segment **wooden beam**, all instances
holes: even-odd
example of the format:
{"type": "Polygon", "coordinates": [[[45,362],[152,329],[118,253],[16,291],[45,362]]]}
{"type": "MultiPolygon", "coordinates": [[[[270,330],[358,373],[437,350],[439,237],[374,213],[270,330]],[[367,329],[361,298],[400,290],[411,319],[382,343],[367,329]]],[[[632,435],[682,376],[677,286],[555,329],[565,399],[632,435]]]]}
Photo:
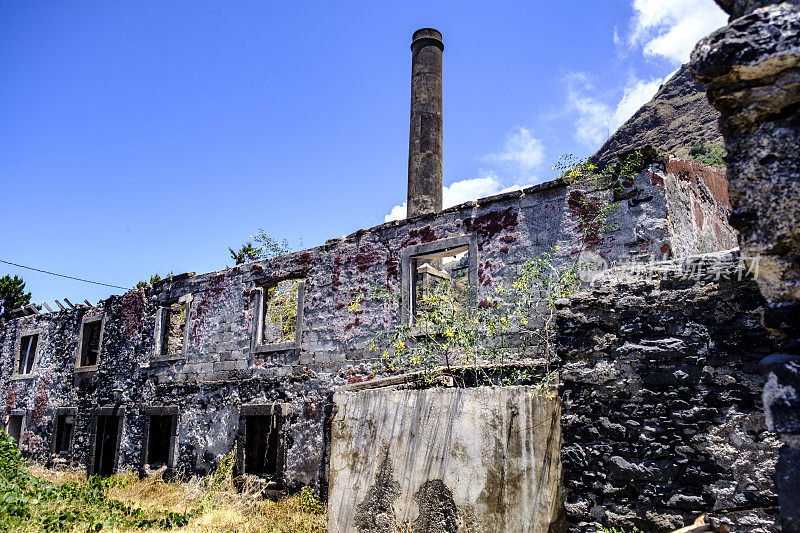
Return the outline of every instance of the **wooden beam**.
{"type": "Polygon", "coordinates": [[[61,311],[65,310],[66,309],[56,298],[55,303],[57,304],[61,311]]]}
{"type": "Polygon", "coordinates": [[[47,303],[43,301],[42,304],[43,307],[46,308],[49,313],[53,313],[54,311],[49,307],[47,303]]]}
{"type": "Polygon", "coordinates": [[[70,302],[68,298],[64,297],[64,301],[72,308],[75,308],[75,305],[71,302],[70,302]]]}

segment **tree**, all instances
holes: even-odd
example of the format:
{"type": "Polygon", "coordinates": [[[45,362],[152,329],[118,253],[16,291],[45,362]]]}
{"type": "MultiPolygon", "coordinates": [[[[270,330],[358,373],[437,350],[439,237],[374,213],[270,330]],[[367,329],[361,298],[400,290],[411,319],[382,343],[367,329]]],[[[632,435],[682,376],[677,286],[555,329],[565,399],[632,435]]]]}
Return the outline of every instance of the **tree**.
{"type": "Polygon", "coordinates": [[[278,256],[286,254],[291,251],[288,241],[284,240],[279,242],[266,234],[262,228],[258,232],[250,237],[256,242],[255,246],[251,240],[243,243],[237,251],[229,247],[230,254],[236,265],[269,259],[278,256]]]}
{"type": "Polygon", "coordinates": [[[10,319],[12,310],[26,305],[30,303],[31,296],[31,292],[24,293],[25,283],[21,278],[15,276],[12,278],[6,274],[0,280],[0,318],[5,321],[10,319]]]}
{"type": "MultiPolygon", "coordinates": [[[[150,277],[149,281],[139,281],[136,286],[137,289],[145,288],[148,285],[153,285],[158,282],[162,279],[157,272],[150,277]]],[[[169,278],[172,274],[172,271],[168,276],[169,278]]]]}

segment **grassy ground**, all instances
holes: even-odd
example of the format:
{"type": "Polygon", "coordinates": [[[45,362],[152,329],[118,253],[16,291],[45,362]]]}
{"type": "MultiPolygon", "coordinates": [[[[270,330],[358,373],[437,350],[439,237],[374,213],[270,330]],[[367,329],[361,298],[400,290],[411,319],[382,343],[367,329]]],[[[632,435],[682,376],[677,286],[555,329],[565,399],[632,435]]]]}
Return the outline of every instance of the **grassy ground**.
{"type": "Polygon", "coordinates": [[[87,479],[84,473],[55,471],[24,464],[12,440],[0,431],[0,530],[17,532],[42,531],[128,531],[231,532],[324,533],[327,518],[324,507],[306,490],[277,502],[262,499],[252,492],[239,492],[234,489],[230,476],[231,455],[214,475],[181,483],[165,482],[158,476],[140,479],[134,474],[119,474],[106,479],[95,478],[87,479]]]}

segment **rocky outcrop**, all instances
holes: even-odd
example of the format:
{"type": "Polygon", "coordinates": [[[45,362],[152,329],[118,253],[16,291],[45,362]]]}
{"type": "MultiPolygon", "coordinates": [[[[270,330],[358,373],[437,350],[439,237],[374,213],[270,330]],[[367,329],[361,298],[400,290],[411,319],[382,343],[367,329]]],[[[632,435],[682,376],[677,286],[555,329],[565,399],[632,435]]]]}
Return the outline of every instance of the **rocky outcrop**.
{"type": "Polygon", "coordinates": [[[703,39],[693,52],[691,68],[695,76],[707,85],[709,102],[722,113],[720,125],[726,141],[730,195],[733,211],[731,223],[741,231],[740,247],[749,255],[761,255],[759,285],[773,307],[795,304],[800,298],[800,162],[800,8],[787,2],[776,6],[760,8],[703,39]]]}
{"type": "Polygon", "coordinates": [[[636,149],[648,144],[655,148],[684,159],[688,158],[690,149],[696,144],[722,144],[723,140],[717,125],[719,114],[708,102],[705,96],[705,87],[690,76],[685,64],[667,81],[661,87],[651,101],[645,104],[608,139],[592,158],[602,166],[617,160],[616,155],[636,149]]]}
{"type": "Polygon", "coordinates": [[[692,54],[691,69],[695,78],[707,85],[709,102],[721,112],[720,125],[726,144],[732,211],[731,224],[740,229],[740,249],[759,261],[758,287],[769,303],[763,317],[763,324],[784,344],[782,352],[763,359],[760,366],[769,379],[762,395],[768,426],[781,434],[785,445],[776,469],[782,531],[800,531],[800,501],[797,496],[797,474],[800,470],[800,361],[800,246],[800,1],[738,0],[716,0],[731,15],[730,24],[700,41],[692,54]]]}

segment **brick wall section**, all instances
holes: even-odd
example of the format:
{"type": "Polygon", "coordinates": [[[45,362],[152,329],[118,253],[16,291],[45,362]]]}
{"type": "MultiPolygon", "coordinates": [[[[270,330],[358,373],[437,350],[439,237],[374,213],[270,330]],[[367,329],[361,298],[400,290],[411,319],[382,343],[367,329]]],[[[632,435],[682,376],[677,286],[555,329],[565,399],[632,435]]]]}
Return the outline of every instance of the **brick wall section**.
{"type": "MultiPolygon", "coordinates": [[[[592,289],[578,294],[558,316],[558,346],[561,368],[563,482],[566,489],[565,516],[572,532],[596,531],[591,522],[651,532],[670,531],[693,521],[699,514],[711,511],[734,531],[775,532],[776,499],[772,476],[779,446],[776,436],[765,427],[760,397],[763,380],[755,365],[772,347],[771,337],[759,326],[759,313],[764,304],[753,280],[725,280],[687,281],[668,274],[681,266],[680,261],[661,265],[663,280],[598,281],[592,289]]],[[[715,254],[699,262],[719,266],[727,261],[724,254],[715,254]]]]}

